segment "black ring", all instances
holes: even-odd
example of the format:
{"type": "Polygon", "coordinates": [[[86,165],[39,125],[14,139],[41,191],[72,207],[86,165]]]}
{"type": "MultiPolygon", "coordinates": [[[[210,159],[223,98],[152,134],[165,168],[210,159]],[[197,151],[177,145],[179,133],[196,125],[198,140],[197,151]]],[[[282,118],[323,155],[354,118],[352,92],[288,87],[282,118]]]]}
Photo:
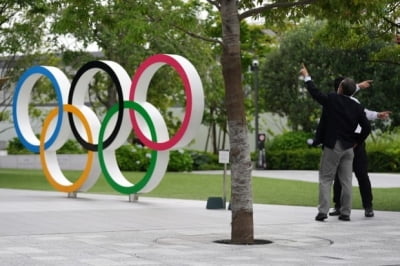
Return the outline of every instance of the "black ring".
{"type": "MultiPolygon", "coordinates": [[[[97,68],[102,70],[106,72],[111,78],[116,87],[119,102],[118,103],[118,114],[116,124],[110,136],[104,141],[103,148],[106,148],[114,141],[118,134],[122,124],[124,109],[124,104],[123,93],[120,81],[115,73],[111,67],[105,63],[101,61],[90,61],[80,68],[77,72],[75,76],[72,81],[71,86],[68,97],[68,104],[72,105],[74,92],[76,85],[83,74],[90,69],[97,68]]],[[[98,145],[96,144],[89,143],[82,138],[79,133],[76,127],[74,122],[72,113],[68,113],[68,117],[71,129],[76,139],[82,146],[84,148],[91,151],[98,151],[98,145]]]]}

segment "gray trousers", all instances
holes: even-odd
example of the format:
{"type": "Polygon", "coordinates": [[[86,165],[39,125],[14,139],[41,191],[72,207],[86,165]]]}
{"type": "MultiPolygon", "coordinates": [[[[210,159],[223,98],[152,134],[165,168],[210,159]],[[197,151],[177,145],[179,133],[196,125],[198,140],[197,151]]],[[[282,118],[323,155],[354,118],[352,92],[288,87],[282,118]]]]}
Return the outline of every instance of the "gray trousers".
{"type": "Polygon", "coordinates": [[[330,149],[324,146],[320,164],[319,177],[319,201],[318,212],[326,214],[328,213],[330,206],[332,185],[337,171],[339,178],[342,189],[340,200],[341,204],[340,212],[344,215],[350,215],[352,203],[352,166],[354,154],[353,149],[354,148],[344,149],[338,140],[335,145],[334,149],[330,149]]]}

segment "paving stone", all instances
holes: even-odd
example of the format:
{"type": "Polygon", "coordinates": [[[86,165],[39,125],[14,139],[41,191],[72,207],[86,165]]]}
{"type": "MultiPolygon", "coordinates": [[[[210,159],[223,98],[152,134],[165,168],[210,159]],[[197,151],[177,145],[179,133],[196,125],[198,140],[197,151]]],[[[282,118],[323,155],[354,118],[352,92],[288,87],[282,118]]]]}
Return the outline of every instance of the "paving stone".
{"type": "Polygon", "coordinates": [[[343,222],[334,217],[330,217],[324,222],[315,222],[316,208],[287,206],[254,204],[254,232],[257,240],[270,240],[272,244],[238,245],[216,243],[216,241],[230,239],[231,214],[229,210],[206,210],[205,201],[184,200],[143,197],[136,203],[129,203],[125,195],[101,195],[86,193],[79,194],[77,199],[66,198],[65,193],[37,191],[0,189],[0,266],[29,265],[29,266],[66,265],[82,266],[143,265],[183,266],[238,265],[254,266],[265,265],[400,265],[400,213],[394,212],[375,211],[375,218],[365,218],[362,210],[352,210],[351,222],[343,222]]]}

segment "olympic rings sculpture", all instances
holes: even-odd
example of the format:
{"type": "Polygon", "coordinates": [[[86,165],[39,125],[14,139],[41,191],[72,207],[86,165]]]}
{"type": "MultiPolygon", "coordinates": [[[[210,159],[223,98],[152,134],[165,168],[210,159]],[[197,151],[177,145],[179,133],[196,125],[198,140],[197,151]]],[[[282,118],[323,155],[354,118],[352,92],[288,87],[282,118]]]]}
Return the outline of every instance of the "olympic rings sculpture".
{"type": "Polygon", "coordinates": [[[87,63],[78,70],[71,83],[66,76],[60,69],[50,66],[33,66],[24,72],[17,83],[13,99],[13,115],[14,125],[18,137],[22,143],[28,150],[40,154],[40,160],[45,175],[50,184],[56,189],[63,192],[70,192],[87,191],[95,184],[102,172],[108,183],[117,191],[124,194],[144,193],[149,192],[159,184],[166,172],[169,159],[169,150],[182,148],[190,142],[195,136],[201,123],[204,109],[204,94],[202,84],[198,73],[192,64],[180,55],[158,54],[147,58],[138,68],[132,79],[118,63],[111,61],[92,61],[87,63]],[[157,108],[147,101],[147,94],[150,82],[157,71],[164,65],[169,65],[178,73],[183,83],[186,96],[186,109],[181,125],[174,136],[170,137],[164,120],[157,108]],[[118,166],[115,151],[126,142],[132,129],[143,144],[152,150],[149,168],[141,180],[134,184],[125,178],[118,166]],[[97,116],[89,107],[84,104],[84,96],[88,91],[90,83],[98,71],[103,71],[109,75],[116,88],[118,103],[110,108],[101,122],[97,116]],[[49,79],[55,91],[57,102],[57,107],[51,110],[44,120],[39,140],[35,135],[29,120],[29,103],[34,85],[42,77],[49,79]],[[63,173],[57,160],[57,152],[70,138],[74,138],[88,151],[86,164],[80,176],[75,182],[71,182],[63,173]]]}

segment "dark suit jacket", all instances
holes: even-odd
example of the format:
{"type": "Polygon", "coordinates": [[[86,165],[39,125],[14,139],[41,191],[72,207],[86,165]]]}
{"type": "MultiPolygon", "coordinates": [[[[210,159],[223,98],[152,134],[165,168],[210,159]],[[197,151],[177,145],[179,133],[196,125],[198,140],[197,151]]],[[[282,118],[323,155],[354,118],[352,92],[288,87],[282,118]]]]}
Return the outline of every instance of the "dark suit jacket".
{"type": "Polygon", "coordinates": [[[321,141],[324,146],[333,149],[335,145],[336,141],[340,141],[344,149],[352,148],[356,144],[362,143],[368,136],[371,131],[371,127],[364,111],[364,107],[347,96],[336,94],[338,93],[331,93],[325,94],[317,90],[312,80],[305,82],[307,89],[313,98],[323,106],[324,112],[323,130],[321,132],[321,141]],[[355,134],[354,132],[358,124],[362,127],[360,134],[355,134]]]}

